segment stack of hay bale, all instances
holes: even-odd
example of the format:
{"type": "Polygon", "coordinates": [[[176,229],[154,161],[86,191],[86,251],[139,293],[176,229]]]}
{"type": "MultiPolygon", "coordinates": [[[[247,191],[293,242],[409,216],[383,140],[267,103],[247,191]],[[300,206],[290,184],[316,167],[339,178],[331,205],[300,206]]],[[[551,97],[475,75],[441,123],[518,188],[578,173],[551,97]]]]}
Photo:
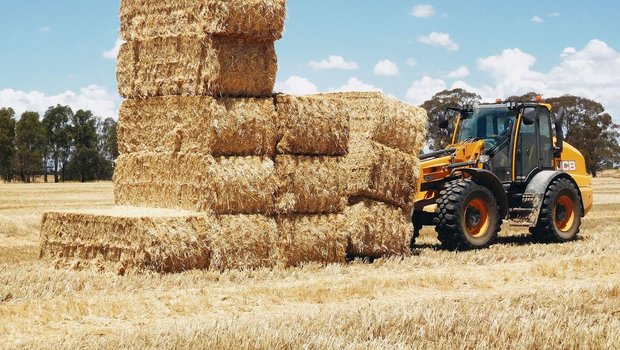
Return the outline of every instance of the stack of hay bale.
{"type": "Polygon", "coordinates": [[[407,253],[411,232],[410,214],[417,187],[419,164],[417,156],[423,145],[427,121],[425,111],[375,93],[345,93],[297,97],[272,94],[277,66],[274,43],[282,34],[285,15],[285,0],[185,0],[179,1],[123,0],[121,10],[122,34],[126,41],[119,54],[117,71],[120,92],[126,98],[120,110],[119,139],[120,156],[115,170],[115,199],[119,208],[103,211],[57,212],[44,215],[41,256],[64,265],[93,265],[121,270],[131,269],[173,272],[198,268],[222,269],[294,266],[309,262],[344,262],[347,256],[377,257],[407,253]]]}
{"type": "MultiPolygon", "coordinates": [[[[287,194],[296,205],[292,206],[292,214],[305,214],[305,219],[313,218],[314,231],[346,233],[342,236],[331,233],[333,238],[325,237],[327,241],[346,242],[346,251],[339,250],[329,258],[318,261],[343,261],[346,256],[376,257],[408,253],[411,236],[410,216],[418,181],[419,163],[417,156],[423,146],[427,122],[424,110],[385,97],[379,93],[339,93],[303,97],[277,96],[276,101],[279,128],[276,168],[287,163],[292,164],[287,172],[299,191],[287,194]],[[314,203],[308,208],[305,203],[314,203]],[[315,214],[332,214],[328,216],[315,214]]],[[[317,247],[328,244],[315,233],[298,233],[299,241],[316,240],[310,243],[317,247]]],[[[284,201],[278,205],[285,208],[288,202],[284,196],[284,201]]]]}
{"type": "Polygon", "coordinates": [[[274,42],[282,36],[285,14],[285,0],[188,0],[179,1],[124,0],[121,7],[122,34],[126,42],[119,53],[117,75],[121,94],[127,98],[121,107],[119,137],[121,155],[117,162],[115,177],[115,197],[118,205],[179,209],[205,213],[204,220],[216,224],[204,234],[211,243],[209,267],[216,269],[272,266],[275,262],[271,251],[278,234],[275,220],[267,215],[272,213],[276,183],[274,159],[276,139],[274,106],[272,96],[277,69],[274,42]]]}

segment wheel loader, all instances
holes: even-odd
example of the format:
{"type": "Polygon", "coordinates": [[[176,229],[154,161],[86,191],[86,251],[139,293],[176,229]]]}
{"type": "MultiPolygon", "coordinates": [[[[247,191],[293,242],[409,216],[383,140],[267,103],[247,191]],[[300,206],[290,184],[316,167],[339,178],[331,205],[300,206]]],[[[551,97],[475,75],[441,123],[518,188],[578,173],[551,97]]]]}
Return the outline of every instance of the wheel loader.
{"type": "Polygon", "coordinates": [[[420,156],[422,163],[417,195],[412,215],[414,230],[412,248],[423,226],[434,226],[443,247],[453,250],[461,250],[485,248],[494,243],[505,220],[511,225],[527,228],[538,240],[564,242],[574,240],[579,232],[582,218],[591,210],[593,201],[592,178],[587,174],[584,156],[564,140],[562,128],[564,109],[554,112],[551,105],[545,104],[539,96],[535,102],[503,102],[499,100],[492,104],[482,104],[447,109],[442,115],[441,128],[446,129],[453,123],[452,144],[445,149],[420,156]]]}

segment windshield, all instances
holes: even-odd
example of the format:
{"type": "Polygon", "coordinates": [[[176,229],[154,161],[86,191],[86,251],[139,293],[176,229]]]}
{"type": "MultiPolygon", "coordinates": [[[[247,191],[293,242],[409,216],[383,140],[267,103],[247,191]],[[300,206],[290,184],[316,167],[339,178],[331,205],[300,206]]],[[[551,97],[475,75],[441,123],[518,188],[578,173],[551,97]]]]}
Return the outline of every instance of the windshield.
{"type": "Polygon", "coordinates": [[[461,116],[456,142],[463,142],[472,141],[477,139],[485,141],[487,150],[510,139],[512,133],[512,129],[515,124],[518,112],[515,110],[511,110],[506,107],[483,107],[477,108],[470,112],[461,116]]]}

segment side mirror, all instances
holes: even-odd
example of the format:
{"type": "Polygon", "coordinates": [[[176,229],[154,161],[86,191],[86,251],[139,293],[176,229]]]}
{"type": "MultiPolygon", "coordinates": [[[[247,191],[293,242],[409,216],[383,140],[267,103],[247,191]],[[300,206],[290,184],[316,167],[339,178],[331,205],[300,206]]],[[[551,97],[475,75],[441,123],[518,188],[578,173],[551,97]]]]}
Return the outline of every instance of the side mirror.
{"type": "Polygon", "coordinates": [[[563,151],[563,144],[564,140],[563,129],[563,122],[565,115],[565,110],[563,107],[558,110],[558,113],[554,117],[555,126],[556,134],[556,145],[554,149],[555,157],[558,158],[560,157],[563,151]]]}
{"type": "Polygon", "coordinates": [[[523,121],[525,125],[530,125],[534,124],[537,118],[537,113],[536,109],[532,108],[528,108],[524,110],[523,115],[523,121]]]}
{"type": "Polygon", "coordinates": [[[447,115],[446,112],[443,111],[439,113],[439,120],[438,125],[440,129],[444,129],[444,130],[449,128],[449,120],[447,115]]]}

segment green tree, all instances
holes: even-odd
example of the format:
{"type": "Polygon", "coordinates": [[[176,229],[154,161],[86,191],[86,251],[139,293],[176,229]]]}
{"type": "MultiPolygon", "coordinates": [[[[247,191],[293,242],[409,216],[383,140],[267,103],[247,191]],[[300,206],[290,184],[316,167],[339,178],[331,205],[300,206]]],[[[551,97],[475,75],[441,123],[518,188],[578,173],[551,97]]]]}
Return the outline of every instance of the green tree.
{"type": "Polygon", "coordinates": [[[85,182],[96,178],[96,170],[99,164],[97,125],[97,120],[90,111],[79,110],[71,118],[72,123],[70,130],[72,140],[73,152],[72,156],[73,166],[78,175],[81,182],[85,182]]]}
{"type": "MultiPolygon", "coordinates": [[[[59,168],[64,169],[69,155],[71,139],[69,133],[69,121],[73,116],[73,110],[68,106],[57,105],[48,109],[44,115],[42,123],[45,129],[47,140],[47,150],[53,164],[54,170],[54,182],[59,183],[59,168]]],[[[64,179],[64,170],[63,172],[63,181],[64,179]]]]}
{"type": "Polygon", "coordinates": [[[111,118],[104,119],[106,120],[99,119],[97,124],[99,143],[98,141],[99,165],[97,174],[97,178],[101,180],[107,180],[112,178],[113,176],[115,160],[119,155],[117,143],[117,122],[111,118]]]}
{"type": "Polygon", "coordinates": [[[15,114],[14,110],[10,108],[2,108],[0,111],[0,175],[5,182],[11,181],[13,176],[12,169],[12,165],[15,154],[15,122],[14,118],[15,114]]]}
{"type": "Polygon", "coordinates": [[[15,129],[16,157],[17,167],[21,180],[25,182],[30,182],[34,180],[34,176],[41,170],[42,160],[44,156],[45,142],[45,131],[39,118],[39,114],[35,112],[24,112],[17,123],[15,129]]]}
{"type": "MultiPolygon", "coordinates": [[[[448,107],[460,107],[469,104],[479,103],[482,99],[479,95],[467,91],[463,89],[454,89],[452,90],[446,90],[438,93],[429,100],[423,103],[421,107],[425,109],[428,113],[429,121],[429,128],[427,136],[427,142],[429,147],[434,150],[438,150],[443,149],[451,143],[452,133],[448,130],[442,129],[438,126],[441,119],[441,113],[448,107]]],[[[454,126],[454,120],[452,120],[452,126],[454,126]]]]}
{"type": "Polygon", "coordinates": [[[620,135],[620,126],[614,123],[612,118],[605,110],[601,103],[586,98],[569,95],[555,98],[545,100],[554,106],[555,111],[564,106],[566,112],[563,125],[564,133],[566,141],[579,150],[584,156],[586,160],[586,165],[592,176],[596,177],[599,171],[608,163],[617,163],[620,159],[620,147],[617,140],[620,135]]]}
{"type": "Polygon", "coordinates": [[[107,118],[100,123],[99,131],[100,141],[100,151],[104,158],[110,162],[114,162],[119,155],[118,147],[117,142],[117,122],[111,118],[107,118]]]}
{"type": "Polygon", "coordinates": [[[507,99],[506,98],[506,102],[534,102],[538,96],[542,96],[542,95],[535,92],[529,92],[529,93],[519,96],[512,96],[507,99]]]}

